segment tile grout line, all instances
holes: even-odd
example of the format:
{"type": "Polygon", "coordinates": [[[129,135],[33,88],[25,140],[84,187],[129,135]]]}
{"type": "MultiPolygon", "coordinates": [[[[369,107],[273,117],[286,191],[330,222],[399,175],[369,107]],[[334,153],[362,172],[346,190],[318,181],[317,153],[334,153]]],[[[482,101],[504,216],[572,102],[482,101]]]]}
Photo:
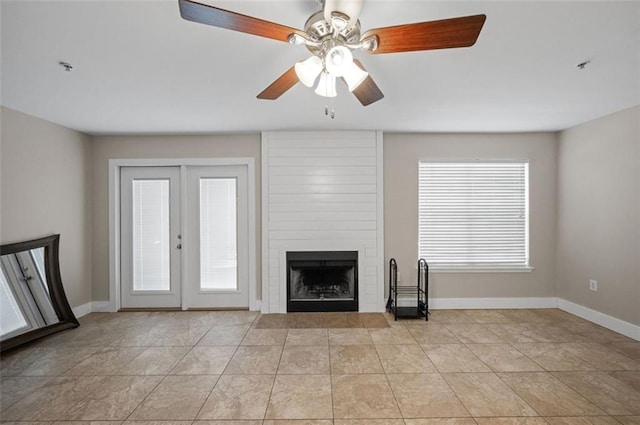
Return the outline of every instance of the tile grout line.
{"type": "Polygon", "coordinates": [[[286,339],[288,335],[288,328],[286,333],[284,342],[283,343],[279,358],[278,363],[275,369],[275,372],[273,376],[273,381],[267,402],[263,416],[262,422],[264,423],[267,419],[266,417],[268,412],[269,405],[271,404],[271,399],[276,382],[280,365],[284,351],[284,347],[286,343],[286,339]]]}
{"type": "MultiPolygon", "coordinates": [[[[489,372],[482,372],[485,373],[494,373],[496,374],[501,373],[505,373],[509,374],[511,373],[515,374],[520,373],[544,373],[549,374],[557,379],[563,384],[569,388],[574,392],[581,396],[587,401],[591,404],[595,405],[596,407],[600,407],[584,396],[582,396],[582,393],[573,388],[574,387],[564,383],[564,381],[558,379],[555,375],[553,370],[547,369],[546,369],[532,358],[523,353],[516,347],[514,346],[515,342],[507,340],[503,338],[496,334],[503,342],[511,347],[516,351],[522,354],[524,358],[531,360],[534,364],[539,365],[542,369],[542,371],[534,372],[536,371],[532,371],[510,372],[507,371],[503,372],[495,372],[497,371],[489,372]]],[[[594,370],[600,372],[608,374],[613,371],[624,370],[618,363],[616,363],[609,369],[608,367],[606,370],[601,368],[595,367],[594,366],[594,370]]],[[[586,345],[582,342],[570,340],[554,342],[550,342],[549,344],[575,343],[581,345],[586,345]]],[[[601,414],[595,415],[577,415],[580,416],[587,417],[596,416],[600,416],[605,415],[605,416],[614,418],[618,423],[619,421],[620,420],[616,418],[611,415],[607,414],[607,412],[606,411],[601,414]]],[[[169,372],[165,374],[159,376],[164,376],[158,385],[165,381],[168,376],[172,376],[171,371],[175,369],[175,365],[169,372]]],[[[181,360],[180,361],[179,359],[177,364],[188,355],[188,353],[192,352],[195,347],[197,343],[193,345],[192,345],[190,349],[184,354],[181,360]]],[[[332,378],[333,374],[330,365],[330,373],[329,373],[331,381],[332,393],[332,408],[333,406],[333,383],[332,378]]],[[[156,385],[151,391],[143,400],[143,401],[134,408],[133,411],[135,411],[147,398],[157,387],[156,385]]],[[[628,357],[627,355],[620,352],[612,349],[617,354],[626,358],[628,357]]],[[[463,345],[468,348],[469,344],[473,343],[471,342],[460,342],[461,345],[463,345]]],[[[380,360],[380,356],[377,350],[377,346],[378,345],[374,344],[373,345],[376,350],[378,360],[380,360]]],[[[388,384],[390,384],[389,377],[386,371],[384,371],[384,367],[383,366],[383,370],[387,379],[388,384]]],[[[279,368],[282,358],[283,354],[283,350],[280,355],[280,358],[278,364],[278,368],[279,368]]],[[[604,346],[602,342],[598,342],[598,346],[606,348],[609,348],[605,346],[604,346]]],[[[111,375],[111,374],[107,376],[137,376],[135,375],[111,375]]],[[[146,346],[142,347],[143,351],[149,349],[147,348],[151,348],[151,346],[146,346]]],[[[30,391],[28,392],[30,393],[34,393],[32,392],[39,390],[37,389],[41,387],[37,387],[30,391]]],[[[424,347],[420,344],[417,345],[421,348],[422,353],[426,351],[424,351],[424,347]]],[[[237,351],[240,345],[237,345],[235,350],[234,353],[231,358],[233,357],[233,356],[237,351]]],[[[480,323],[486,328],[487,324],[485,323],[480,323]]],[[[417,340],[416,339],[415,335],[412,334],[413,340],[417,340]]],[[[408,326],[405,324],[400,325],[404,328],[408,326]]],[[[495,334],[496,332],[490,329],[489,330],[489,331],[495,334]]],[[[225,366],[225,370],[227,369],[229,361],[225,366]]],[[[70,367],[72,368],[76,366],[80,363],[77,363],[73,366],[70,367]]],[[[630,360],[635,362],[636,361],[633,357],[630,360]]],[[[254,320],[255,321],[251,322],[255,324],[256,319],[254,316],[254,320]]],[[[277,369],[276,371],[276,377],[274,377],[274,381],[277,377],[277,369]]],[[[64,375],[55,375],[60,377],[64,377],[64,375]]],[[[442,372],[438,371],[440,375],[441,376],[442,376],[442,372]]],[[[203,406],[204,406],[204,402],[203,404],[199,412],[201,411],[203,406]]],[[[83,347],[83,345],[81,344],[77,346],[83,347]]],[[[478,361],[480,361],[484,364],[485,364],[481,359],[478,361]]],[[[223,374],[219,375],[218,379],[222,376],[222,375],[223,374]]],[[[531,408],[537,413],[538,413],[535,409],[531,408]]],[[[553,334],[552,336],[559,336],[554,334],[553,334]]],[[[520,398],[520,396],[516,391],[516,393],[520,398]]],[[[55,349],[55,346],[50,347],[55,349]]],[[[272,392],[274,387],[275,386],[272,386],[272,392]]],[[[203,338],[202,336],[198,342],[203,338]]],[[[285,339],[285,346],[286,344],[286,337],[285,339]]],[[[89,357],[87,358],[89,358],[93,355],[89,355],[89,357]]],[[[210,390],[209,395],[212,394],[210,390]]],[[[563,372],[561,371],[554,371],[557,372],[563,372]]],[[[457,395],[454,390],[454,395],[455,393],[457,397],[457,395]]],[[[624,415],[617,415],[620,416],[626,416],[624,415]]],[[[429,358],[428,354],[426,358],[429,358]]],[[[264,417],[263,420],[267,420],[264,417]]],[[[85,376],[83,375],[77,375],[80,376],[85,376]]],[[[509,385],[505,383],[505,385],[507,385],[508,386],[509,385]]],[[[394,396],[395,398],[395,392],[394,394],[393,392],[394,396]]],[[[100,351],[100,348],[97,350],[100,351]]],[[[245,334],[246,336],[246,332],[245,330],[245,334]]],[[[370,336],[370,332],[368,332],[369,334],[370,336]]],[[[78,341],[76,341],[77,345],[78,341]]],[[[459,373],[463,373],[465,372],[461,372],[459,373]]],[[[471,373],[473,372],[469,372],[467,373],[471,373]]],[[[502,381],[503,383],[506,381],[502,381]]],[[[213,386],[217,385],[217,383],[213,386]]],[[[397,399],[396,397],[396,401],[397,403],[397,399]]],[[[587,373],[588,371],[584,372],[587,373]]],[[[53,380],[53,377],[49,377],[52,378],[53,380]]],[[[104,347],[101,348],[104,349],[104,347]]],[[[591,362],[588,363],[591,364],[591,362]]],[[[521,322],[516,322],[519,323],[521,322]]],[[[493,323],[488,323],[491,324],[493,323]]],[[[482,343],[477,343],[480,344],[482,343]]],[[[284,351],[284,346],[283,349],[284,351]]],[[[437,371],[437,366],[436,369],[437,371]]],[[[224,374],[224,369],[223,372],[224,374]]],[[[270,396],[271,398],[271,393],[270,396]]],[[[206,399],[205,402],[206,404],[206,399]]],[[[628,416],[630,415],[625,415],[628,416]]]]}
{"type": "MultiPolygon", "coordinates": [[[[376,344],[373,345],[373,347],[384,374],[387,385],[388,385],[399,413],[403,421],[406,424],[405,418],[400,406],[397,396],[394,391],[386,371],[383,365],[376,347],[376,344]]],[[[373,342],[373,338],[371,338],[370,330],[367,330],[372,341],[373,342]]],[[[407,332],[409,331],[405,329],[407,332]]],[[[403,327],[404,330],[404,324],[403,327]]]]}
{"type": "MultiPolygon", "coordinates": [[[[246,329],[241,339],[233,353],[230,357],[222,371],[218,376],[216,383],[212,387],[200,408],[196,414],[194,419],[192,423],[198,420],[199,415],[201,414],[202,410],[211,396],[211,395],[221,379],[239,348],[242,341],[243,341],[251,327],[246,329]]],[[[212,326],[207,333],[216,326],[217,320],[212,326]]],[[[255,322],[256,318],[252,323],[255,322]]],[[[201,341],[199,339],[198,343],[201,341]]],[[[204,336],[200,339],[204,338],[204,336]]]]}
{"type": "Polygon", "coordinates": [[[328,329],[326,330],[327,336],[327,348],[329,364],[330,391],[331,397],[331,419],[333,424],[335,421],[335,407],[333,395],[334,386],[333,379],[333,368],[331,358],[331,347],[329,344],[329,333],[328,329]]]}

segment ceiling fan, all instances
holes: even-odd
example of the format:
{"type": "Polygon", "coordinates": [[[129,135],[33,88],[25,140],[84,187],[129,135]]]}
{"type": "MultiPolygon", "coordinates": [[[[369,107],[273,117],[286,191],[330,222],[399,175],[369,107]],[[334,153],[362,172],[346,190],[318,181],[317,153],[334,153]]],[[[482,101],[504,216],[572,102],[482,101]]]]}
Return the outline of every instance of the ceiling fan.
{"type": "Polygon", "coordinates": [[[353,58],[352,50],[362,50],[371,54],[380,54],[466,47],[474,45],[486,19],[484,14],[378,28],[361,33],[358,17],[364,0],[323,0],[323,9],[316,12],[307,19],[304,31],[264,20],[189,0],[178,0],[182,18],[190,21],[251,34],[306,47],[311,53],[310,58],[295,64],[258,95],[259,99],[275,100],[299,82],[309,87],[316,85],[315,94],[327,97],[336,97],[336,79],[342,79],[361,104],[366,106],[384,98],[383,94],[361,62],[353,58]]]}

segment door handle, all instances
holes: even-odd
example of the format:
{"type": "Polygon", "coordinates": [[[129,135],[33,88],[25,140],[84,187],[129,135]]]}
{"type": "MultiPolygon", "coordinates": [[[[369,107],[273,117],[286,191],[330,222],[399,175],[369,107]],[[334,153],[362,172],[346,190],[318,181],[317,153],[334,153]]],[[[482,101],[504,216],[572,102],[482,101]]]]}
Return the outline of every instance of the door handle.
{"type": "Polygon", "coordinates": [[[180,245],[179,243],[176,247],[177,249],[181,249],[182,247],[181,243],[180,245]]]}

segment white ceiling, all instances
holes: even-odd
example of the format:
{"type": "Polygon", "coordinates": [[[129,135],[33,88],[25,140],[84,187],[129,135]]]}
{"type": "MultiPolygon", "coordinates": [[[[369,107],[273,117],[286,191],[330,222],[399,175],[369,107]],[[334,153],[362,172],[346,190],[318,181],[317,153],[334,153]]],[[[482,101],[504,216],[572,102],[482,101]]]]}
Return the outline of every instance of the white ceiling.
{"type": "MultiPolygon", "coordinates": [[[[469,132],[558,131],[640,103],[640,1],[582,1],[524,2],[367,0],[360,17],[363,29],[483,13],[488,18],[476,45],[470,48],[382,55],[357,54],[385,94],[385,99],[365,108],[342,86],[335,101],[336,118],[332,120],[324,115],[325,100],[300,83],[276,101],[257,100],[255,96],[297,61],[309,56],[303,47],[185,21],[179,17],[177,1],[94,1],[2,1],[2,105],[90,134],[195,133],[307,129],[373,129],[402,132],[469,132]],[[58,64],[59,60],[70,62],[75,69],[67,74],[58,64]],[[590,59],[587,69],[578,70],[576,64],[590,59]]],[[[265,1],[205,1],[213,5],[301,29],[308,15],[316,9],[316,0],[265,1]]]]}

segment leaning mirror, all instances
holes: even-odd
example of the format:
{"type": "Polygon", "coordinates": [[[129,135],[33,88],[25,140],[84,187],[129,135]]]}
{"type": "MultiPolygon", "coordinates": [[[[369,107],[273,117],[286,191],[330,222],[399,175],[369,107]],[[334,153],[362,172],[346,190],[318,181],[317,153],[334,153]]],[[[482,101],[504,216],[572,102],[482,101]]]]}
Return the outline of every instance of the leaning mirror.
{"type": "Polygon", "coordinates": [[[59,235],[53,235],[39,239],[0,246],[0,351],[4,352],[18,346],[58,331],[79,326],[65,296],[59,269],[59,235]]]}

